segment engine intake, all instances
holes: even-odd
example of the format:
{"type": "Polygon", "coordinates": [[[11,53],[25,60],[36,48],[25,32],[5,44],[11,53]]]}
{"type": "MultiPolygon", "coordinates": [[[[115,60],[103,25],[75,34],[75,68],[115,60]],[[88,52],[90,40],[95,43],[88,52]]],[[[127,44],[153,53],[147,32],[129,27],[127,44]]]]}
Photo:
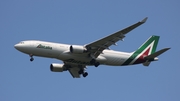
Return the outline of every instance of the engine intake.
{"type": "Polygon", "coordinates": [[[71,53],[80,54],[86,52],[87,50],[84,46],[76,45],[71,45],[70,47],[70,51],[71,53]]]}
{"type": "Polygon", "coordinates": [[[67,70],[65,66],[63,65],[65,64],[61,64],[53,63],[50,65],[50,70],[53,72],[62,72],[67,70]]]}

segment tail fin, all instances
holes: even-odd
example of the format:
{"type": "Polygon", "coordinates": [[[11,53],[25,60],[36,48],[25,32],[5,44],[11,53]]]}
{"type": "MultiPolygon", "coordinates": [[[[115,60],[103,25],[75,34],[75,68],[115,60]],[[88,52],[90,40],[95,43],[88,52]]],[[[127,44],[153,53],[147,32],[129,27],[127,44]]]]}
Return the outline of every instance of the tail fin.
{"type": "Polygon", "coordinates": [[[152,36],[147,40],[134,52],[133,53],[130,57],[130,58],[126,60],[123,64],[123,65],[136,64],[142,63],[145,62],[144,57],[145,57],[154,53],[156,50],[157,45],[159,40],[159,36],[152,36]]]}
{"type": "Polygon", "coordinates": [[[152,61],[156,61],[158,60],[157,56],[161,55],[161,54],[170,49],[171,48],[165,48],[161,50],[156,52],[156,50],[158,43],[160,37],[158,36],[152,36],[146,41],[134,52],[132,54],[122,65],[136,64],[143,63],[144,66],[149,66],[149,65],[152,61]]]}
{"type": "Polygon", "coordinates": [[[144,56],[147,56],[154,53],[156,50],[159,39],[159,36],[152,36],[142,44],[135,52],[135,54],[140,54],[144,56]]]}
{"type": "Polygon", "coordinates": [[[135,54],[139,54],[137,56],[136,62],[135,60],[134,64],[141,63],[143,63],[144,66],[149,66],[152,61],[156,61],[158,60],[157,56],[158,56],[170,49],[171,48],[165,48],[160,50],[156,52],[157,45],[159,40],[159,36],[151,36],[144,44],[139,47],[137,51],[135,51],[135,54]]]}
{"type": "Polygon", "coordinates": [[[145,66],[149,66],[152,60],[153,62],[155,59],[155,57],[150,61],[144,58],[151,55],[156,52],[156,50],[158,43],[160,37],[158,36],[151,36],[148,40],[139,47],[135,52],[135,54],[138,54],[138,56],[135,62],[133,63],[136,64],[144,62],[143,65],[145,66]]]}

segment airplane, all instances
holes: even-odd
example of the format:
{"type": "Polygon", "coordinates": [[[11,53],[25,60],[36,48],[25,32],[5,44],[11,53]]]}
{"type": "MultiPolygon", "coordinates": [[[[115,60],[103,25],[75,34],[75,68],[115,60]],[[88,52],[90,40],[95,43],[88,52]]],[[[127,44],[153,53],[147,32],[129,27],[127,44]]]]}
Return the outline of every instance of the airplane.
{"type": "Polygon", "coordinates": [[[112,45],[117,45],[116,43],[121,40],[122,42],[125,37],[126,34],[141,25],[146,22],[147,18],[147,17],[142,20],[130,26],[115,33],[88,44],[83,45],[73,45],[42,41],[34,40],[30,40],[22,41],[17,44],[14,45],[15,48],[21,52],[22,52],[29,55],[30,57],[30,61],[34,60],[33,56],[36,56],[50,58],[54,58],[63,61],[63,64],[55,63],[50,64],[50,70],[53,72],[58,72],[69,71],[73,78],[80,78],[81,76],[85,77],[88,76],[88,72],[86,72],[87,67],[85,66],[93,66],[97,67],[100,65],[118,66],[122,66],[138,64],[142,64],[145,66],[149,66],[151,62],[156,61],[158,60],[158,56],[170,49],[171,48],[165,48],[158,51],[156,51],[156,49],[160,36],[153,35],[148,39],[135,51],[129,53],[127,52],[123,52],[111,50],[108,48],[112,45]]]}

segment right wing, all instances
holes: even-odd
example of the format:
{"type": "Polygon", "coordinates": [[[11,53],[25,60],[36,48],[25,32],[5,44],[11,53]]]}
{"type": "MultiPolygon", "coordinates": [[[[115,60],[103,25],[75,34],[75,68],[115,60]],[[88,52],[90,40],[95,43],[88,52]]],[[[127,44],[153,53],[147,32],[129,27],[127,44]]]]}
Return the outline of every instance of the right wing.
{"type": "Polygon", "coordinates": [[[101,39],[86,45],[85,46],[92,55],[96,58],[101,54],[104,49],[108,49],[110,46],[114,44],[115,45],[117,41],[122,40],[123,40],[124,36],[125,38],[125,34],[126,34],[137,27],[146,22],[147,18],[147,17],[143,19],[143,20],[136,23],[126,28],[115,33],[101,39]]]}

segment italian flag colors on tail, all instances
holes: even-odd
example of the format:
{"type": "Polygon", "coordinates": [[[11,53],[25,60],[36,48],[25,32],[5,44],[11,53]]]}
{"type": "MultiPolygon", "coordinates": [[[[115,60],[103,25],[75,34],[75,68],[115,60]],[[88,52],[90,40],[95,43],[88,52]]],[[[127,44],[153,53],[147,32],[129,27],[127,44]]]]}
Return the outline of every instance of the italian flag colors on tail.
{"type": "Polygon", "coordinates": [[[156,50],[157,45],[159,40],[159,36],[152,36],[145,42],[134,52],[133,53],[122,65],[126,65],[137,64],[142,63],[146,61],[144,58],[145,57],[155,52],[156,50]]]}

